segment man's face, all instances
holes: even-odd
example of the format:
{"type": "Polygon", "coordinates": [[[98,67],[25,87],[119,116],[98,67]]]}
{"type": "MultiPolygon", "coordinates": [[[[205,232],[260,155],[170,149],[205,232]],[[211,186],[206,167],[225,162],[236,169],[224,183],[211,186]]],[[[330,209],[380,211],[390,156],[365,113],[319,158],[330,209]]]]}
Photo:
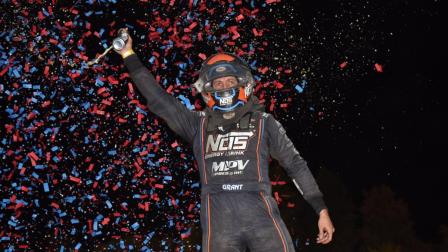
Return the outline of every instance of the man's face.
{"type": "Polygon", "coordinates": [[[213,79],[212,85],[215,90],[217,90],[217,91],[226,89],[237,86],[238,84],[236,77],[232,76],[224,76],[226,77],[221,77],[214,80],[213,79]]]}

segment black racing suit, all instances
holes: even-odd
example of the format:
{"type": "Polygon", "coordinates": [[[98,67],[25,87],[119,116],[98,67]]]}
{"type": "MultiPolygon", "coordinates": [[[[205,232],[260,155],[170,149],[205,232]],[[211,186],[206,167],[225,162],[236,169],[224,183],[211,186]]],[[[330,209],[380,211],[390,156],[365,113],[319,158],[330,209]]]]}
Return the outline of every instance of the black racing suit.
{"type": "Polygon", "coordinates": [[[125,63],[135,84],[146,99],[149,110],[164,119],[171,129],[192,145],[195,157],[200,171],[201,191],[201,225],[203,233],[202,245],[205,252],[245,251],[247,247],[252,252],[294,251],[293,243],[284,223],[281,218],[275,199],[271,195],[271,185],[268,173],[268,165],[270,156],[278,160],[281,165],[292,179],[304,197],[311,205],[317,213],[325,207],[322,195],[306,163],[294,147],[280,123],[269,114],[261,112],[254,112],[247,126],[243,130],[237,122],[233,129],[224,133],[218,131],[210,132],[206,130],[208,117],[204,111],[190,111],[174,97],[169,94],[159,86],[153,76],[135,54],[125,58],[125,63]]]}

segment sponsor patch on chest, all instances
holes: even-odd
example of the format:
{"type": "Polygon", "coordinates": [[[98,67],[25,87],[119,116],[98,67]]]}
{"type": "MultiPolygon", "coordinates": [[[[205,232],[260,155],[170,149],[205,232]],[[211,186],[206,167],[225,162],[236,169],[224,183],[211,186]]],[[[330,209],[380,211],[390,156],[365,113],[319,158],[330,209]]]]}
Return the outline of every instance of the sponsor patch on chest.
{"type": "Polygon", "coordinates": [[[213,176],[222,175],[238,175],[243,174],[244,171],[250,161],[251,160],[230,160],[232,161],[227,161],[213,162],[212,165],[212,174],[213,176]]]}
{"type": "Polygon", "coordinates": [[[206,146],[206,153],[222,151],[237,150],[246,150],[248,146],[249,139],[254,136],[254,132],[250,131],[244,132],[230,132],[226,134],[208,135],[206,146]]]}

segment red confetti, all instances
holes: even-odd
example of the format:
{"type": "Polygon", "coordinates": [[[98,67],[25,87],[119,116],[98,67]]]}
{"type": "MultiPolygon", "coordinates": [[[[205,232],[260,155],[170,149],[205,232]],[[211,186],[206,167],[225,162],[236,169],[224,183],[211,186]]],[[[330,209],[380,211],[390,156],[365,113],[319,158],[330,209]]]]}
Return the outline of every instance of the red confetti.
{"type": "Polygon", "coordinates": [[[191,235],[190,231],[189,233],[181,233],[181,239],[183,239],[187,238],[191,235]]]}
{"type": "Polygon", "coordinates": [[[73,176],[69,176],[70,180],[79,184],[80,182],[81,184],[81,179],[73,176]]]}
{"type": "Polygon", "coordinates": [[[255,28],[253,28],[252,31],[254,35],[254,36],[258,37],[263,35],[263,31],[259,31],[255,28]]]}
{"type": "Polygon", "coordinates": [[[144,115],[140,113],[138,113],[137,116],[137,121],[139,125],[142,124],[142,118],[144,118],[144,115]]]}
{"type": "Polygon", "coordinates": [[[109,223],[110,219],[111,218],[106,217],[106,219],[105,217],[101,223],[103,225],[107,225],[109,223]]]}
{"type": "Polygon", "coordinates": [[[45,19],[45,17],[41,11],[38,12],[38,17],[39,21],[43,21],[41,20],[45,19]]]}
{"type": "Polygon", "coordinates": [[[53,202],[50,204],[50,205],[55,208],[57,209],[61,208],[60,207],[57,203],[53,202]]]}
{"type": "Polygon", "coordinates": [[[191,24],[190,25],[188,28],[191,30],[197,26],[197,22],[194,22],[191,24]]]}
{"type": "Polygon", "coordinates": [[[264,74],[270,69],[267,67],[262,67],[264,68],[259,68],[258,71],[263,74],[264,74]]]}
{"type": "Polygon", "coordinates": [[[112,84],[118,84],[119,83],[118,80],[117,80],[112,76],[108,76],[107,78],[111,85],[112,84]]]}
{"type": "Polygon", "coordinates": [[[97,94],[100,94],[106,91],[108,89],[105,87],[100,87],[102,88],[98,89],[97,94]]]}
{"type": "Polygon", "coordinates": [[[7,66],[3,69],[2,70],[0,73],[0,77],[4,75],[8,70],[10,67],[10,65],[7,66]]]}
{"type": "Polygon", "coordinates": [[[280,204],[282,201],[281,197],[280,197],[278,192],[274,192],[274,196],[276,201],[277,201],[277,204],[280,204]]]}
{"type": "Polygon", "coordinates": [[[48,101],[44,101],[42,105],[40,105],[44,108],[50,105],[51,103],[51,102],[49,99],[48,101]]]}
{"type": "Polygon", "coordinates": [[[49,70],[49,66],[46,66],[44,69],[44,75],[47,76],[48,76],[49,70]]]}
{"type": "Polygon", "coordinates": [[[134,93],[133,85],[130,83],[128,83],[128,88],[130,93],[134,93]]]}
{"type": "Polygon", "coordinates": [[[241,14],[239,15],[235,18],[237,22],[238,20],[238,22],[244,19],[244,15],[241,14]]]}
{"type": "Polygon", "coordinates": [[[32,159],[35,160],[39,160],[39,158],[34,152],[30,152],[29,154],[28,152],[28,156],[32,159]]]}
{"type": "Polygon", "coordinates": [[[56,45],[59,43],[58,40],[51,38],[50,37],[49,41],[51,44],[56,45]]]}
{"type": "Polygon", "coordinates": [[[283,84],[275,80],[274,83],[274,85],[277,86],[275,87],[279,89],[283,88],[283,84]]]}
{"type": "Polygon", "coordinates": [[[374,66],[376,71],[379,72],[383,72],[383,66],[377,63],[376,62],[374,66]]]}

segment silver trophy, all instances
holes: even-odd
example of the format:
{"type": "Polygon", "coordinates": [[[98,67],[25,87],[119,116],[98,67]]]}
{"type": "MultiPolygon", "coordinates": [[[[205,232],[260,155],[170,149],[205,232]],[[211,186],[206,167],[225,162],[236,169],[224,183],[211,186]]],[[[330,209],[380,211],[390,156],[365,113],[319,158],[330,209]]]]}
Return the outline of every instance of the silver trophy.
{"type": "Polygon", "coordinates": [[[118,36],[113,40],[112,44],[113,45],[108,48],[100,55],[95,59],[88,62],[87,64],[90,66],[94,64],[97,64],[101,58],[102,58],[112,49],[118,51],[122,50],[125,46],[127,41],[129,38],[129,34],[126,27],[124,30],[123,28],[118,31],[118,36]]]}
{"type": "Polygon", "coordinates": [[[129,35],[126,29],[120,29],[118,33],[118,37],[114,39],[112,45],[114,49],[114,50],[119,51],[123,49],[126,44],[127,40],[129,39],[129,35]]]}

